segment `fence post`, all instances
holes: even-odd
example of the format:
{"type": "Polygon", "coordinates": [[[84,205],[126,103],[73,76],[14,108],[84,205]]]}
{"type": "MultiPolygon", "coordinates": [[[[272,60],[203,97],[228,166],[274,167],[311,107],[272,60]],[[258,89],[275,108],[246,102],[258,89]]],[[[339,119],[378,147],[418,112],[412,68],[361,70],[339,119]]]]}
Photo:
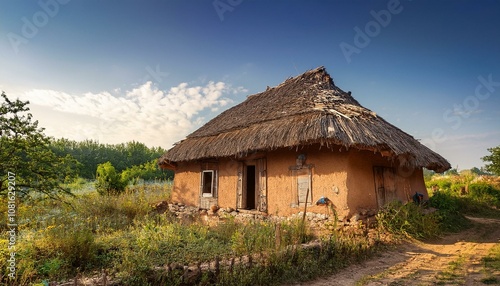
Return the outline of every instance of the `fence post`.
{"type": "Polygon", "coordinates": [[[218,277],[220,273],[220,260],[219,256],[216,256],[215,261],[215,276],[218,277]]]}
{"type": "Polygon", "coordinates": [[[275,241],[276,249],[278,249],[278,251],[281,247],[281,224],[278,222],[276,226],[275,235],[275,241]]]}
{"type": "Polygon", "coordinates": [[[233,270],[235,262],[235,258],[233,256],[230,261],[230,273],[233,273],[233,270]]]}
{"type": "Polygon", "coordinates": [[[74,279],[74,284],[72,285],[77,286],[78,284],[79,274],[78,272],[74,279]]]}
{"type": "Polygon", "coordinates": [[[103,271],[102,283],[103,281],[103,286],[107,286],[107,273],[105,268],[103,271]]]}

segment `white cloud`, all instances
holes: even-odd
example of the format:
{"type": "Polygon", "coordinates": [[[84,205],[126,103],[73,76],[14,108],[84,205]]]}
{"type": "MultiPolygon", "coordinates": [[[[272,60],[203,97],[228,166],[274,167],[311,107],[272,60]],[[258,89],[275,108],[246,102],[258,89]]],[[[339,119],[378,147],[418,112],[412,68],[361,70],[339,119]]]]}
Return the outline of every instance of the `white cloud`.
{"type": "Polygon", "coordinates": [[[487,149],[498,145],[500,138],[500,131],[489,131],[491,132],[473,133],[468,133],[445,135],[444,136],[442,141],[431,144],[426,144],[426,145],[440,154],[447,159],[448,159],[452,166],[456,168],[458,164],[459,169],[469,169],[473,167],[480,167],[484,165],[484,162],[480,159],[487,154],[487,149]]]}
{"type": "Polygon", "coordinates": [[[214,116],[209,112],[215,112],[233,102],[227,95],[236,94],[246,91],[243,87],[234,88],[223,82],[209,82],[203,86],[191,86],[185,82],[166,90],[160,90],[150,82],[146,83],[131,90],[123,92],[117,89],[111,92],[87,93],[80,95],[69,94],[61,91],[36,89],[24,93],[20,98],[30,101],[34,117],[40,121],[40,126],[45,127],[48,135],[58,138],[63,137],[75,140],[94,139],[104,143],[119,143],[134,140],[139,141],[151,146],[161,146],[168,148],[174,143],[182,139],[196,128],[205,122],[205,117],[214,116]]]}

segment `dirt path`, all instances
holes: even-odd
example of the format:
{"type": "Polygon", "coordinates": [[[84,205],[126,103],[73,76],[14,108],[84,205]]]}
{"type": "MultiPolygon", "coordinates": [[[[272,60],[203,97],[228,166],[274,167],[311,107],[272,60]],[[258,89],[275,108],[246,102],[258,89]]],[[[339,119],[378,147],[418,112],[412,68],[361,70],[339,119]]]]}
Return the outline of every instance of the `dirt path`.
{"type": "MultiPolygon", "coordinates": [[[[402,245],[395,250],[382,253],[376,257],[358,265],[354,265],[334,275],[316,280],[311,282],[295,284],[292,286],[308,286],[355,285],[359,286],[364,285],[370,286],[375,285],[485,285],[480,280],[486,277],[482,270],[483,266],[481,260],[495,244],[500,243],[500,219],[469,218],[474,222],[474,227],[465,231],[447,236],[435,241],[410,243],[402,245]]],[[[500,272],[495,273],[500,281],[500,272]]]]}

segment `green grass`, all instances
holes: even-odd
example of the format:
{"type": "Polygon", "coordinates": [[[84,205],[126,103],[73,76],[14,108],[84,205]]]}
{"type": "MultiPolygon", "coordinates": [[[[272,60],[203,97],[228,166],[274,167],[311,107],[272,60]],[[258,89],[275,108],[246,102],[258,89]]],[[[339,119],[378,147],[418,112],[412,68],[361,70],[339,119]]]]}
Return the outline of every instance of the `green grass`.
{"type": "Polygon", "coordinates": [[[480,281],[485,284],[500,284],[500,243],[498,243],[493,247],[492,247],[488,255],[482,259],[483,267],[483,273],[485,274],[485,278],[480,281]]]}
{"type": "Polygon", "coordinates": [[[462,285],[465,281],[466,269],[464,269],[464,266],[467,261],[467,257],[460,256],[456,260],[449,262],[448,267],[444,271],[440,271],[436,276],[436,283],[439,285],[450,284],[450,283],[458,285],[462,285]]]}

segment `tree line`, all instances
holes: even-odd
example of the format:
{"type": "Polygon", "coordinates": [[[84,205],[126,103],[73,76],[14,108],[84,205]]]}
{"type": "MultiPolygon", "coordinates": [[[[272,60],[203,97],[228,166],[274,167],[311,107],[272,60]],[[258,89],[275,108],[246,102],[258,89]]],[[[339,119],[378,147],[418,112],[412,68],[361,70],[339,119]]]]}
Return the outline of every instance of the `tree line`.
{"type": "Polygon", "coordinates": [[[79,162],[76,167],[79,177],[87,179],[95,179],[98,165],[108,162],[115,168],[117,172],[122,172],[126,171],[132,175],[145,180],[160,179],[166,180],[173,178],[173,172],[161,170],[157,167],[156,162],[159,157],[167,151],[160,147],[156,147],[148,148],[145,144],[135,141],[117,144],[103,144],[93,140],[75,141],[62,138],[64,139],[52,139],[49,146],[52,151],[58,156],[63,157],[68,155],[75,159],[79,162]]]}

